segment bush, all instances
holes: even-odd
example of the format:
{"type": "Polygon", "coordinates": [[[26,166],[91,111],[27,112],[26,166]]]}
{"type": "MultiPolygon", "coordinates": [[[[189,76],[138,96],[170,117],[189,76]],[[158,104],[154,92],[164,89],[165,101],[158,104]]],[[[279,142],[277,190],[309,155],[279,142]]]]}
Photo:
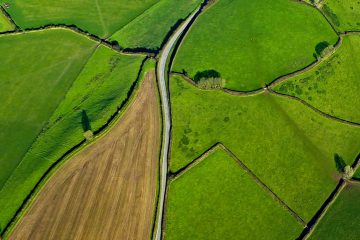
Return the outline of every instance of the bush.
{"type": "Polygon", "coordinates": [[[351,166],[347,165],[346,167],[345,165],[343,176],[344,179],[351,179],[353,177],[354,173],[353,168],[351,166]]]}
{"type": "Polygon", "coordinates": [[[204,89],[218,89],[223,88],[223,80],[220,78],[202,78],[197,84],[198,87],[204,89]]]}
{"type": "Polygon", "coordinates": [[[334,49],[334,47],[327,42],[325,41],[318,43],[315,48],[316,54],[322,58],[330,54],[334,49]]]}

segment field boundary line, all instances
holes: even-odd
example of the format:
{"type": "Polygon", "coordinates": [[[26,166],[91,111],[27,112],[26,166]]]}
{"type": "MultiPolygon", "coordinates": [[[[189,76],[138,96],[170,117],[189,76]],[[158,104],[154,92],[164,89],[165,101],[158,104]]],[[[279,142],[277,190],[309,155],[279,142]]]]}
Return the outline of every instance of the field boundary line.
{"type": "Polygon", "coordinates": [[[360,35],[360,30],[353,30],[349,31],[345,31],[340,33],[341,36],[347,36],[356,35],[360,35]]]}
{"type": "Polygon", "coordinates": [[[275,193],[250,169],[230,150],[224,145],[220,142],[213,145],[198,157],[171,175],[170,176],[170,180],[171,182],[176,180],[184,174],[191,170],[192,168],[196,166],[217,150],[220,149],[222,150],[236,162],[240,168],[248,174],[256,184],[269,194],[272,199],[274,200],[292,215],[296,220],[299,223],[305,228],[307,224],[297,213],[293,210],[275,193]]]}
{"type": "Polygon", "coordinates": [[[275,193],[254,173],[232,152],[225,146],[222,144],[220,144],[220,147],[227,152],[228,155],[232,157],[245,172],[247,172],[250,177],[252,177],[255,182],[267,192],[269,193],[271,197],[289,212],[303,227],[306,227],[307,223],[292,209],[275,193]]]}
{"type": "Polygon", "coordinates": [[[181,168],[175,172],[170,172],[169,175],[169,180],[172,181],[176,180],[177,179],[181,176],[199,163],[213,153],[222,146],[220,142],[218,142],[214,144],[211,147],[206,150],[196,158],[181,168]]]}
{"type": "MultiPolygon", "coordinates": [[[[32,148],[44,131],[44,128],[43,128],[42,128],[31,143],[26,151],[21,158],[20,162],[17,165],[12,172],[14,172],[19,166],[25,157],[32,148]]],[[[77,79],[89,61],[95,52],[97,48],[98,45],[97,44],[89,55],[88,59],[84,62],[83,66],[79,69],[79,73],[76,76],[67,90],[67,91],[72,87],[74,83],[77,79]]],[[[49,120],[59,106],[66,96],[66,93],[61,100],[60,99],[59,103],[51,114],[50,117],[46,122],[49,121],[49,120]]],[[[0,192],[7,183],[10,178],[13,175],[11,174],[6,180],[4,183],[2,188],[0,188],[0,192]]],[[[46,125],[44,123],[44,125],[43,127],[46,125]]]]}
{"type": "Polygon", "coordinates": [[[1,32],[1,34],[5,34],[18,31],[21,29],[16,23],[9,13],[8,13],[4,7],[0,4],[0,10],[1,12],[8,21],[13,25],[14,29],[15,30],[5,31],[6,32],[1,32]]]}
{"type": "Polygon", "coordinates": [[[110,38],[118,32],[120,31],[128,25],[134,21],[148,11],[156,5],[160,3],[161,2],[156,2],[150,6],[143,11],[133,18],[123,26],[114,31],[115,32],[110,33],[110,35],[105,39],[109,39],[110,38]]]}
{"type": "MultiPolygon", "coordinates": [[[[297,239],[298,240],[306,240],[309,238],[316,228],[318,224],[325,215],[332,205],[337,199],[340,194],[347,184],[353,182],[357,182],[359,185],[359,181],[351,179],[349,180],[344,180],[342,177],[333,191],[326,200],[309,222],[307,226],[300,235],[297,239]]],[[[356,158],[351,167],[354,169],[354,173],[360,165],[360,153],[359,153],[356,158]]]]}
{"type": "Polygon", "coordinates": [[[311,70],[327,60],[327,59],[335,54],[337,50],[341,47],[343,42],[343,38],[342,35],[339,35],[338,41],[333,45],[334,47],[333,51],[328,55],[323,58],[318,58],[313,62],[305,67],[288,74],[286,74],[277,78],[271,82],[265,87],[269,88],[272,88],[287,80],[291,78],[305,73],[311,70]]]}
{"type": "Polygon", "coordinates": [[[138,50],[126,49],[125,49],[118,45],[116,41],[108,41],[107,39],[101,38],[82,29],[73,24],[70,25],[66,24],[48,24],[43,26],[34,28],[19,29],[17,30],[5,32],[0,33],[0,37],[3,36],[7,36],[23,34],[29,33],[49,30],[60,29],[68,30],[83,36],[89,39],[90,40],[97,42],[115,51],[119,52],[123,54],[136,55],[145,55],[151,57],[155,57],[157,53],[153,51],[145,49],[138,50]]]}
{"type": "Polygon", "coordinates": [[[172,71],[171,74],[173,76],[177,76],[181,77],[189,83],[200,90],[205,91],[214,91],[219,90],[225,93],[236,96],[244,96],[242,97],[250,96],[254,96],[260,94],[264,92],[264,88],[259,88],[254,90],[248,91],[237,91],[226,88],[216,89],[210,89],[208,90],[199,88],[196,84],[194,80],[188,76],[186,74],[174,71],[172,71]]]}
{"type": "Polygon", "coordinates": [[[269,87],[268,92],[273,95],[278,96],[289,99],[294,100],[301,103],[315,112],[330,120],[331,120],[344,124],[348,125],[353,127],[360,128],[360,123],[358,123],[347,120],[337,117],[336,117],[324,112],[313,106],[304,100],[299,98],[298,97],[285,94],[274,91],[270,88],[269,87]]]}
{"type": "Polygon", "coordinates": [[[306,2],[303,0],[297,0],[299,1],[294,1],[299,3],[302,4],[303,4],[315,9],[320,12],[323,17],[324,17],[335,33],[339,36],[339,32],[331,21],[328,17],[317,4],[313,4],[306,2]]]}
{"type": "Polygon", "coordinates": [[[94,131],[94,138],[90,141],[83,140],[71,148],[67,151],[49,167],[36,184],[30,192],[25,198],[21,205],[16,212],[9,222],[0,233],[0,237],[6,238],[21,219],[21,218],[26,212],[38,194],[42,189],[47,182],[52,176],[62,165],[85,149],[91,146],[97,142],[97,140],[103,137],[114,127],[117,122],[123,115],[126,111],[129,105],[133,102],[135,98],[138,93],[139,86],[142,81],[141,77],[144,72],[144,66],[147,61],[150,57],[146,57],[143,61],[139,69],[137,77],[134,81],[128,92],[127,97],[117,108],[115,112],[110,117],[106,123],[96,131],[94,131]]]}

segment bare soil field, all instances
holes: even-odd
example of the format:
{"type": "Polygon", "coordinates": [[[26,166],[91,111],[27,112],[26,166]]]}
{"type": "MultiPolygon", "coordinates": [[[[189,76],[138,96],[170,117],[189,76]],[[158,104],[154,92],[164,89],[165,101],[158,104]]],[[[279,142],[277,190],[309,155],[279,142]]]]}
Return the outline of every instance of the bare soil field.
{"type": "Polygon", "coordinates": [[[33,239],[75,239],[124,239],[150,240],[155,206],[160,142],[160,110],[154,71],[147,74],[134,101],[119,121],[107,135],[69,161],[50,178],[22,219],[15,228],[9,239],[33,239]]]}

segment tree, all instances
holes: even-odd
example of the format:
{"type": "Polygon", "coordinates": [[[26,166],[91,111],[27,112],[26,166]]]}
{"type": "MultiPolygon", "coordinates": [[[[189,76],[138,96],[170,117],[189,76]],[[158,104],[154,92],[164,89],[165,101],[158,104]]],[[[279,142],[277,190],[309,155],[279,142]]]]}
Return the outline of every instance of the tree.
{"type": "Polygon", "coordinates": [[[351,166],[347,165],[346,167],[345,165],[343,176],[343,178],[347,180],[352,178],[354,174],[353,168],[351,166]]]}

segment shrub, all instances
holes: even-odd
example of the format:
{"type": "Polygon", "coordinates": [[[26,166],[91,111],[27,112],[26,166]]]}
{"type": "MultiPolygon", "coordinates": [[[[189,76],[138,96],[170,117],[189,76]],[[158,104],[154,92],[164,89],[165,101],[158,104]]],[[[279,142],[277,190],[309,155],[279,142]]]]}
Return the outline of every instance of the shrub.
{"type": "Polygon", "coordinates": [[[223,80],[220,78],[202,78],[197,84],[198,87],[204,89],[218,89],[223,88],[223,80]]]}
{"type": "Polygon", "coordinates": [[[318,56],[320,56],[322,58],[330,54],[334,49],[334,47],[327,42],[325,41],[318,43],[315,48],[315,50],[318,56]]]}
{"type": "Polygon", "coordinates": [[[83,134],[86,140],[88,141],[92,139],[93,139],[94,134],[92,134],[94,133],[90,130],[87,131],[83,133],[85,134],[83,134]]]}
{"type": "Polygon", "coordinates": [[[354,173],[353,168],[351,166],[347,165],[346,167],[345,165],[343,176],[344,179],[351,179],[353,177],[354,173]]]}

